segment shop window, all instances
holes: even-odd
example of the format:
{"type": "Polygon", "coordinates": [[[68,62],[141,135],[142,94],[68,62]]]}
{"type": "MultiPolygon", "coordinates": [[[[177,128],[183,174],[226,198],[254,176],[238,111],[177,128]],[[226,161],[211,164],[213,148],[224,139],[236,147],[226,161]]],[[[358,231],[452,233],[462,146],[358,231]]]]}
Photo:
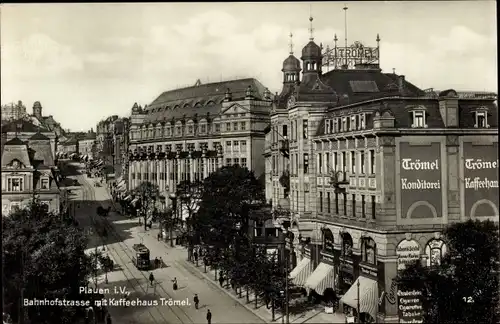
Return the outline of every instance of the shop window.
{"type": "Polygon", "coordinates": [[[362,238],[361,244],[362,242],[362,262],[363,262],[374,265],[376,264],[376,244],[373,239],[365,237],[366,238],[362,238]]]}
{"type": "Polygon", "coordinates": [[[352,253],[353,243],[351,235],[347,233],[344,233],[341,235],[342,239],[342,249],[341,253],[343,258],[349,257],[348,258],[352,257],[352,253]]]}
{"type": "Polygon", "coordinates": [[[427,243],[425,250],[426,261],[426,265],[429,267],[434,266],[439,266],[444,255],[446,254],[447,250],[446,244],[440,239],[433,239],[427,243]]]}

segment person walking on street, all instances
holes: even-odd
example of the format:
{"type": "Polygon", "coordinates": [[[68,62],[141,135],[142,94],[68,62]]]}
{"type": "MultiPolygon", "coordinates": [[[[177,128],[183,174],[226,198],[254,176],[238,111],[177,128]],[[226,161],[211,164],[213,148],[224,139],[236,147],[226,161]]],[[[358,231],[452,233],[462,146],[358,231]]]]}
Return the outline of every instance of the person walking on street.
{"type": "Polygon", "coordinates": [[[175,276],[173,281],[172,279],[173,285],[173,290],[177,290],[178,289],[177,280],[175,276]]]}
{"type": "Polygon", "coordinates": [[[196,262],[198,262],[198,253],[196,249],[195,250],[193,254],[195,261],[196,262]]]}
{"type": "Polygon", "coordinates": [[[210,324],[211,324],[212,314],[209,308],[207,311],[206,320],[207,318],[207,323],[210,324]]]}
{"type": "Polygon", "coordinates": [[[153,285],[155,278],[153,274],[154,273],[150,273],[149,280],[151,284],[152,288],[153,286],[153,285]]]}
{"type": "Polygon", "coordinates": [[[198,309],[199,305],[199,299],[197,294],[195,294],[193,299],[195,304],[195,308],[198,309]]]}
{"type": "Polygon", "coordinates": [[[154,263],[154,267],[156,270],[159,266],[157,265],[159,265],[159,261],[158,257],[155,257],[154,263]]]}
{"type": "Polygon", "coordinates": [[[161,232],[158,232],[157,239],[159,242],[161,239],[161,232]]]}
{"type": "Polygon", "coordinates": [[[219,282],[221,287],[223,287],[224,279],[223,275],[222,274],[221,272],[219,275],[219,282]]]}
{"type": "Polygon", "coordinates": [[[163,264],[163,260],[161,256],[160,257],[159,262],[160,268],[162,268],[164,263],[163,264]]]}

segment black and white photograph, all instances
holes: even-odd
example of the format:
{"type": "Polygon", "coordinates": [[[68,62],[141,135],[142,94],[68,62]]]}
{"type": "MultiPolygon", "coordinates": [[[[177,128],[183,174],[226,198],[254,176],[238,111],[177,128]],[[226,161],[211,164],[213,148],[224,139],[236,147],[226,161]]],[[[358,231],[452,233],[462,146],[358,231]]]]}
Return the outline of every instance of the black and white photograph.
{"type": "Polygon", "coordinates": [[[498,97],[497,2],[481,1],[167,2],[1,3],[0,8],[2,271],[2,324],[72,324],[445,323],[500,323],[500,294],[498,97]]]}

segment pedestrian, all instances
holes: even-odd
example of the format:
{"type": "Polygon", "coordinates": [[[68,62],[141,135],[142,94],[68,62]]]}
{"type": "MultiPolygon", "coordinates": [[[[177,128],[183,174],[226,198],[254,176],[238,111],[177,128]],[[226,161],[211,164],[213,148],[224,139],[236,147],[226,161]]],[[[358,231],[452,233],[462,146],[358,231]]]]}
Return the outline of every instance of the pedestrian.
{"type": "Polygon", "coordinates": [[[208,266],[208,259],[205,255],[203,258],[203,261],[206,266],[207,264],[208,266]]]}
{"type": "Polygon", "coordinates": [[[195,308],[198,309],[199,305],[199,299],[197,294],[195,294],[193,299],[195,304],[195,308]]]}
{"type": "Polygon", "coordinates": [[[154,263],[155,269],[158,268],[159,268],[159,261],[158,257],[155,257],[154,263]]]}
{"type": "Polygon", "coordinates": [[[198,262],[198,252],[195,250],[193,254],[194,256],[195,262],[198,262]]]}
{"type": "Polygon", "coordinates": [[[173,290],[177,290],[178,288],[177,280],[175,276],[173,281],[172,279],[173,285],[173,290]]]}
{"type": "Polygon", "coordinates": [[[220,272],[219,277],[219,282],[221,287],[223,287],[224,278],[222,274],[220,272]]]}
{"type": "Polygon", "coordinates": [[[206,320],[207,318],[207,323],[210,324],[211,324],[212,314],[209,308],[207,311],[206,320]]]}
{"type": "Polygon", "coordinates": [[[149,280],[151,284],[151,285],[153,288],[153,284],[155,279],[153,273],[150,273],[149,280]]]}
{"type": "Polygon", "coordinates": [[[236,283],[234,279],[233,278],[230,280],[230,284],[233,290],[235,289],[236,283]]]}
{"type": "Polygon", "coordinates": [[[161,232],[158,232],[157,238],[159,242],[161,238],[161,232]]]}
{"type": "Polygon", "coordinates": [[[160,268],[162,268],[164,263],[163,264],[163,260],[161,256],[159,262],[160,265],[160,268]]]}

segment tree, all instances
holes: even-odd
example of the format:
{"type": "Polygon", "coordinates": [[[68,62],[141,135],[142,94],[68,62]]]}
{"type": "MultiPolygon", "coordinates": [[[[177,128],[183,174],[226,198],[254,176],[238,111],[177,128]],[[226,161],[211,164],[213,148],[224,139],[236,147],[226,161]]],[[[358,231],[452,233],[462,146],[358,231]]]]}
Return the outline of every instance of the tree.
{"type": "Polygon", "coordinates": [[[444,239],[448,248],[448,252],[442,260],[440,265],[425,267],[418,263],[412,265],[403,271],[398,277],[398,285],[421,290],[424,298],[423,305],[425,312],[425,322],[455,323],[459,322],[498,323],[500,319],[498,312],[499,294],[499,249],[498,226],[490,221],[474,221],[470,220],[464,223],[456,223],[449,226],[444,233],[444,239]]]}
{"type": "Polygon", "coordinates": [[[85,253],[87,241],[83,231],[77,227],[74,221],[66,217],[49,213],[44,205],[35,200],[25,209],[17,211],[6,217],[2,218],[3,232],[2,241],[4,300],[8,312],[16,322],[22,315],[25,319],[24,323],[53,323],[56,317],[59,323],[75,323],[83,313],[83,308],[58,306],[42,307],[22,307],[21,299],[40,299],[79,300],[79,288],[87,286],[90,273],[90,259],[85,253]]]}
{"type": "Polygon", "coordinates": [[[150,182],[143,182],[134,190],[134,194],[140,198],[139,217],[142,217],[144,221],[144,229],[147,230],[147,225],[152,219],[155,212],[156,207],[156,203],[160,197],[159,192],[159,188],[157,185],[150,182]]]}

